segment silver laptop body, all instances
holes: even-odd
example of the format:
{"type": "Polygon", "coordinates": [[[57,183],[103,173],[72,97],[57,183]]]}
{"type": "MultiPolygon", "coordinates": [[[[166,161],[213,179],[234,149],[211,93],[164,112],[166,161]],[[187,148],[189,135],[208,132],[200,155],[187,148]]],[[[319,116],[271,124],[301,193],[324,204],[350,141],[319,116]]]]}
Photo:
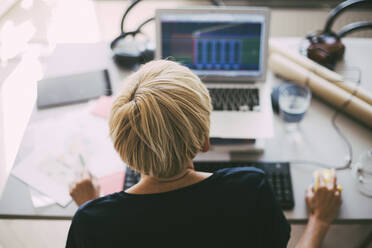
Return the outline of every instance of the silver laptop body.
{"type": "Polygon", "coordinates": [[[270,16],[268,8],[228,7],[199,7],[195,8],[169,9],[156,9],[156,59],[170,58],[188,67],[201,78],[209,90],[212,98],[213,110],[211,116],[211,122],[210,137],[229,138],[267,138],[273,136],[273,116],[271,106],[270,85],[265,82],[268,50],[268,40],[270,16]]]}

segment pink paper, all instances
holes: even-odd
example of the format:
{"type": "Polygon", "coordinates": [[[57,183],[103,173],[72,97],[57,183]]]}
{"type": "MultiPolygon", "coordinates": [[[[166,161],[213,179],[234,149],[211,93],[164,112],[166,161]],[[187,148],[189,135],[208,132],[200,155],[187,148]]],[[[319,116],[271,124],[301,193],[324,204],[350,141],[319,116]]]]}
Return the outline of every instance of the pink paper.
{"type": "Polygon", "coordinates": [[[110,114],[111,106],[112,108],[113,98],[110,96],[101,96],[97,101],[91,111],[92,114],[108,119],[110,114]]]}
{"type": "Polygon", "coordinates": [[[118,192],[123,190],[124,182],[125,171],[122,171],[107,175],[98,179],[98,182],[100,186],[101,191],[103,195],[106,195],[118,192]]]}

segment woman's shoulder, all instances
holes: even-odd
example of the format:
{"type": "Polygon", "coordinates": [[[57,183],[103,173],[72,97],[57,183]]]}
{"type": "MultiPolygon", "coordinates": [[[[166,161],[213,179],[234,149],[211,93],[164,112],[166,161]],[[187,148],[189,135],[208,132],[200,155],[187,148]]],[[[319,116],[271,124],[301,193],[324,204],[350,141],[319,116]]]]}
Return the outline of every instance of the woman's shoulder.
{"type": "Polygon", "coordinates": [[[215,172],[216,175],[217,173],[220,177],[231,178],[241,178],[258,179],[258,180],[263,178],[265,174],[264,171],[255,167],[249,166],[245,166],[247,167],[241,167],[227,168],[221,169],[215,172]]]}
{"type": "Polygon", "coordinates": [[[253,167],[237,167],[233,168],[227,168],[221,169],[215,172],[214,174],[219,178],[219,182],[224,183],[231,185],[242,184],[249,186],[254,186],[256,187],[263,184],[265,179],[265,174],[263,170],[253,167]]]}
{"type": "Polygon", "coordinates": [[[96,217],[105,216],[116,211],[119,205],[118,203],[122,200],[119,196],[119,193],[115,193],[113,194],[107,195],[87,202],[80,206],[73,218],[75,220],[80,221],[78,222],[83,221],[90,218],[92,216],[96,217]]]}
{"type": "Polygon", "coordinates": [[[217,173],[228,176],[231,175],[244,176],[248,175],[252,176],[256,176],[260,177],[260,176],[264,175],[264,171],[258,168],[251,166],[244,166],[246,167],[241,167],[225,168],[221,169],[215,172],[217,173]]]}

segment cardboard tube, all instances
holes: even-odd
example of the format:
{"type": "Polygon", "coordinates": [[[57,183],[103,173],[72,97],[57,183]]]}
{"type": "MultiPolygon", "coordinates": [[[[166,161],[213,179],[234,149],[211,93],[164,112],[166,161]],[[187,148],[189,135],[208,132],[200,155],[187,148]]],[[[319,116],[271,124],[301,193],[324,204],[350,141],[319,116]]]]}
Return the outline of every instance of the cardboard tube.
{"type": "Polygon", "coordinates": [[[277,53],[296,63],[318,75],[330,81],[335,82],[340,82],[344,81],[344,78],[339,74],[334,72],[323,66],[304,56],[299,53],[289,49],[282,46],[276,42],[270,40],[269,45],[270,54],[271,53],[277,53]]]}
{"type": "Polygon", "coordinates": [[[332,105],[338,108],[342,107],[345,102],[350,100],[349,104],[342,110],[365,124],[372,129],[372,106],[358,98],[354,97],[350,99],[350,93],[338,87],[332,83],[312,72],[283,56],[274,52],[269,58],[269,66],[273,72],[287,79],[309,87],[314,94],[332,105]]]}
{"type": "MultiPolygon", "coordinates": [[[[304,56],[299,53],[284,47],[277,43],[279,42],[270,41],[269,46],[271,53],[277,53],[283,56],[299,65],[333,83],[337,86],[349,92],[350,93],[354,93],[357,86],[356,83],[346,82],[342,75],[336,73],[304,56]]],[[[371,105],[372,105],[372,92],[365,89],[359,87],[355,95],[357,97],[371,105]]]]}
{"type": "Polygon", "coordinates": [[[344,81],[346,82],[334,82],[334,84],[350,93],[354,93],[356,89],[356,93],[355,95],[360,99],[371,105],[372,105],[372,92],[362,88],[355,83],[344,81]]]}

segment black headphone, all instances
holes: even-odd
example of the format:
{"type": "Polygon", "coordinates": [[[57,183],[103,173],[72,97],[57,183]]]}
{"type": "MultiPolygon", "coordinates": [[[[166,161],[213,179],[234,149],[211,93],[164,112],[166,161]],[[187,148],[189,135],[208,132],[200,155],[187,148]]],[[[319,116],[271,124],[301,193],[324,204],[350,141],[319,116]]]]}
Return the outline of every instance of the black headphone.
{"type": "Polygon", "coordinates": [[[338,60],[342,59],[345,49],[345,45],[341,42],[341,38],[350,33],[361,29],[372,28],[372,22],[367,22],[363,21],[354,23],[347,25],[341,29],[338,33],[333,32],[331,28],[337,16],[338,16],[348,8],[357,6],[363,4],[367,3],[372,4],[372,0],[348,0],[341,3],[329,13],[325,27],[323,31],[310,34],[306,37],[309,42],[309,46],[307,48],[307,56],[311,59],[329,68],[333,69],[335,65],[338,60]]]}
{"type": "Polygon", "coordinates": [[[154,18],[150,18],[141,23],[135,31],[127,32],[124,31],[124,21],[126,17],[132,8],[142,0],[135,0],[126,10],[122,18],[121,23],[121,34],[112,41],[110,45],[111,49],[113,53],[113,57],[116,64],[123,68],[132,68],[138,64],[145,63],[154,59],[154,48],[149,41],[141,41],[134,39],[138,34],[142,34],[141,30],[143,26],[150,22],[154,20],[154,18]],[[133,41],[125,40],[125,38],[131,36],[133,41]]]}
{"type": "MultiPolygon", "coordinates": [[[[135,31],[127,32],[124,31],[124,21],[126,17],[132,8],[142,0],[134,0],[130,6],[126,10],[122,18],[121,23],[121,34],[112,41],[110,45],[111,49],[113,53],[113,57],[116,64],[123,68],[132,68],[138,64],[145,63],[154,59],[155,47],[148,41],[141,41],[135,40],[136,35],[142,34],[141,30],[143,26],[150,22],[156,18],[150,18],[141,23],[135,31]],[[123,40],[130,35],[133,38],[131,42],[123,40]]],[[[217,6],[224,6],[223,0],[211,0],[212,3],[217,6]]]]}

